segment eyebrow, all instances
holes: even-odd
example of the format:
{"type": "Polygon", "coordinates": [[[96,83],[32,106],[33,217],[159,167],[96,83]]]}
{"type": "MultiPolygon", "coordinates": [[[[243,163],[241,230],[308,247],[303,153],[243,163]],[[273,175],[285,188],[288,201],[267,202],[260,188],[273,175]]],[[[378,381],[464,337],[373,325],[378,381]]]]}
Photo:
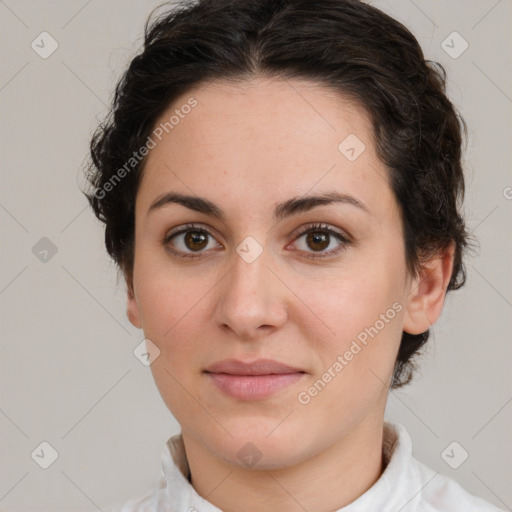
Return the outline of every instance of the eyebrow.
{"type": "MultiPolygon", "coordinates": [[[[334,191],[317,195],[303,196],[295,197],[275,205],[273,216],[276,221],[300,212],[308,211],[316,207],[335,203],[351,205],[360,209],[370,215],[372,215],[366,205],[354,197],[350,195],[334,191]]],[[[157,198],[151,205],[148,210],[147,215],[169,204],[179,204],[194,211],[207,215],[215,217],[221,220],[225,220],[225,214],[221,207],[210,200],[197,196],[193,196],[170,192],[157,198]]]]}

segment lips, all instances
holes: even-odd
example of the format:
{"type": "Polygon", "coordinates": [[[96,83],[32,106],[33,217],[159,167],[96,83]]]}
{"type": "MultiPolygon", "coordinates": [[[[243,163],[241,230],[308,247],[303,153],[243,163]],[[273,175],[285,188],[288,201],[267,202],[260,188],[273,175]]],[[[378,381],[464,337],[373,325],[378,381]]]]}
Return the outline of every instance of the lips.
{"type": "Polygon", "coordinates": [[[302,370],[273,360],[263,359],[248,363],[231,359],[218,362],[211,365],[205,371],[206,376],[214,383],[219,390],[232,398],[245,401],[265,399],[303,378],[306,372],[302,370]]]}
{"type": "Polygon", "coordinates": [[[274,360],[266,359],[262,359],[249,363],[242,362],[232,359],[225,360],[215,363],[208,367],[206,371],[208,373],[221,373],[233,375],[243,375],[247,376],[288,374],[297,373],[305,373],[303,370],[280,363],[274,360]]]}

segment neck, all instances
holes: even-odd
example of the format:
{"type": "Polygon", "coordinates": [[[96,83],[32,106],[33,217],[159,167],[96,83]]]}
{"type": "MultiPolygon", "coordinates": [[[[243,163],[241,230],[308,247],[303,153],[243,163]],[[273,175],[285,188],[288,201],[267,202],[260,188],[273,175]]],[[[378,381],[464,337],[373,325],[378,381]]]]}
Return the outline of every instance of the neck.
{"type": "Polygon", "coordinates": [[[383,438],[383,419],[368,425],[360,425],[326,450],[310,458],[292,466],[273,470],[252,470],[228,464],[207,450],[184,432],[183,437],[191,474],[191,482],[197,493],[224,512],[234,512],[242,509],[248,512],[260,512],[271,510],[314,510],[318,512],[326,512],[340,509],[352,502],[369,489],[379,478],[383,470],[382,446],[383,438]]]}

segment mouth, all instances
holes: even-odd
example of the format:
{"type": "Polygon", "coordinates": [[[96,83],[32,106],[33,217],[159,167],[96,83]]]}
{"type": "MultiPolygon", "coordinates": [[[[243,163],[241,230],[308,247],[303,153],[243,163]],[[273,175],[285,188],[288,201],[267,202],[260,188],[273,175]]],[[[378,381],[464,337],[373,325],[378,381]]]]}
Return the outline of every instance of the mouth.
{"type": "Polygon", "coordinates": [[[241,400],[259,400],[267,398],[277,392],[295,383],[306,375],[305,371],[273,360],[263,359],[248,363],[231,359],[215,363],[208,367],[204,372],[220,391],[234,398],[241,400]]]}

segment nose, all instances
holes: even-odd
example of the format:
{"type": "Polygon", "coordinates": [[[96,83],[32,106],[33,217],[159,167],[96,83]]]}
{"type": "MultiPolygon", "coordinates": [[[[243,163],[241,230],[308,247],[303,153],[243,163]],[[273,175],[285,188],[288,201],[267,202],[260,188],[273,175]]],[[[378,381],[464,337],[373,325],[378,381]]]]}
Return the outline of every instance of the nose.
{"type": "Polygon", "coordinates": [[[277,277],[269,250],[264,249],[257,259],[250,263],[234,251],[232,269],[221,283],[217,291],[219,295],[216,312],[217,322],[222,329],[230,331],[246,341],[255,340],[263,336],[267,336],[284,325],[288,319],[287,304],[287,294],[288,290],[281,280],[277,277]]]}

